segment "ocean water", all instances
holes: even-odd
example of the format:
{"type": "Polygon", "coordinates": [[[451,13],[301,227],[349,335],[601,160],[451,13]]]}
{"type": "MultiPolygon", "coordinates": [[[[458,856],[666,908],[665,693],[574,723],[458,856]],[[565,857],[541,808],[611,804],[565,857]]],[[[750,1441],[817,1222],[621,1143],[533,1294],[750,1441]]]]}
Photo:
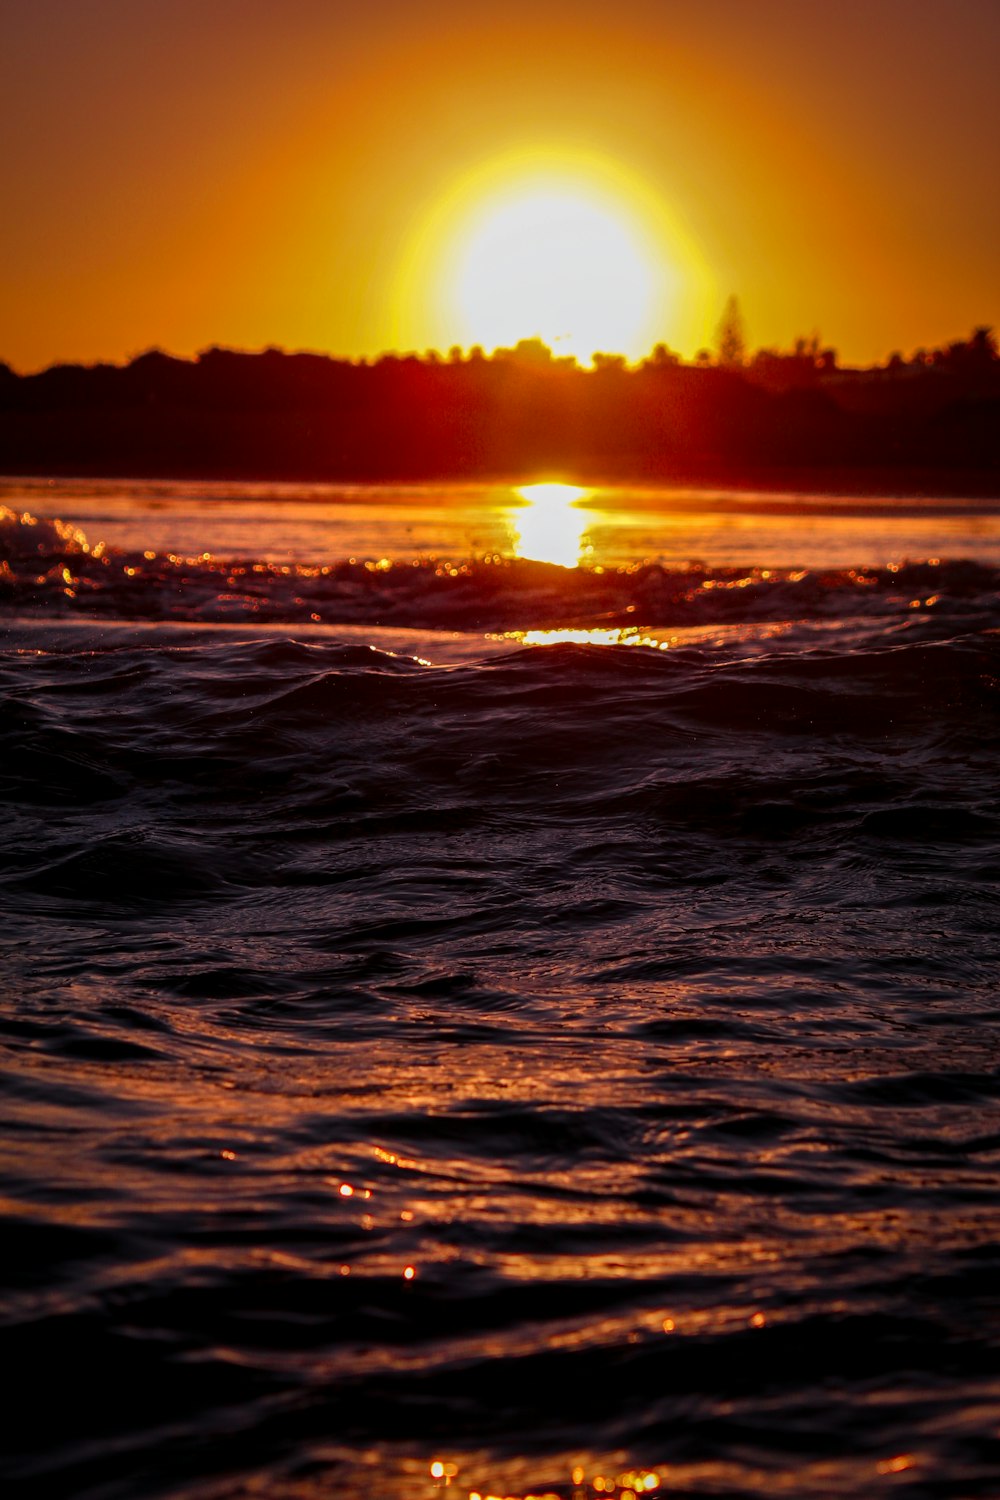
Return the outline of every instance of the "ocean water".
{"type": "Polygon", "coordinates": [[[1000,1034],[998,1007],[1000,539],[996,505],[955,499],[290,488],[6,481],[0,487],[0,785],[3,807],[1,1035],[4,1493],[100,1500],[345,1500],[488,1496],[985,1497],[1000,1494],[1000,1034]]]}

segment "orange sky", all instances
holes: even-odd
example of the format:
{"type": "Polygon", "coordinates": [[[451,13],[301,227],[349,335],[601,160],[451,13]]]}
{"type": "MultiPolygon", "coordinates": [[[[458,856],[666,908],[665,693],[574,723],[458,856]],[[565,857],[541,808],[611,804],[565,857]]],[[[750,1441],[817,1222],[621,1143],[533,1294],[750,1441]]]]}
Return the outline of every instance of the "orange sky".
{"type": "Polygon", "coordinates": [[[475,331],[457,319],[445,277],[463,219],[450,209],[463,182],[491,181],[497,162],[598,160],[606,181],[626,183],[621,201],[671,280],[643,348],[660,338],[688,356],[711,339],[728,293],[739,294],[751,345],[785,345],[817,328],[847,361],[868,362],[967,333],[976,322],[1000,323],[1000,141],[994,92],[1000,54],[1000,4],[988,0],[604,0],[503,0],[5,0],[0,13],[0,203],[0,358],[25,371],[60,360],[121,359],[154,345],[185,355],[207,345],[308,347],[351,356],[472,341],[475,331]]]}

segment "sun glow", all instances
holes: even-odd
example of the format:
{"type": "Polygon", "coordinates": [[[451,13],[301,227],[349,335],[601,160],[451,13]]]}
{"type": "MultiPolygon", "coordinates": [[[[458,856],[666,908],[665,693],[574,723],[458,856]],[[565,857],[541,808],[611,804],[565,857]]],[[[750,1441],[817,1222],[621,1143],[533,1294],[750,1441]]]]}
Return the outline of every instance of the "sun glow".
{"type": "Polygon", "coordinates": [[[402,348],[414,328],[448,330],[431,340],[441,346],[513,347],[522,339],[540,338],[558,355],[571,355],[586,363],[597,350],[641,358],[658,340],[670,341],[681,293],[696,290],[701,278],[700,258],[661,202],[619,165],[597,154],[523,152],[493,161],[459,179],[428,212],[407,247],[396,289],[396,323],[402,348]]]}
{"type": "Polygon", "coordinates": [[[488,205],[468,228],[457,258],[453,297],[465,338],[491,347],[513,344],[527,334],[540,337],[558,352],[587,360],[595,350],[626,351],[642,345],[652,326],[656,271],[653,261],[620,208],[574,188],[543,184],[516,190],[497,203],[488,205]]]}

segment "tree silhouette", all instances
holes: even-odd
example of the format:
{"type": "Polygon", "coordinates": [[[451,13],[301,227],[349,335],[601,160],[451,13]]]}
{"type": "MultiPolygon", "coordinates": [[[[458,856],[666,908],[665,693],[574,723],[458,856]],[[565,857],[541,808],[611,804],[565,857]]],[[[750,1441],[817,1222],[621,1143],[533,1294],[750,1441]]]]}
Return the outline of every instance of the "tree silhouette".
{"type": "Polygon", "coordinates": [[[746,345],[743,320],[738,300],[735,295],[731,295],[727,301],[716,334],[716,343],[721,367],[732,369],[741,368],[746,362],[746,345]]]}
{"type": "Polygon", "coordinates": [[[678,366],[681,362],[680,354],[673,352],[665,343],[661,342],[656,344],[644,364],[662,368],[673,368],[678,366]]]}
{"type": "Polygon", "coordinates": [[[298,478],[387,483],[454,478],[491,480],[549,471],[656,481],[681,474],[721,481],[728,473],[745,478],[753,466],[931,465],[943,486],[951,469],[986,474],[994,492],[1000,481],[1000,358],[995,333],[986,325],[909,363],[894,355],[888,378],[871,379],[877,368],[837,372],[836,352],[815,335],[798,338],[790,350],[764,349],[746,356],[736,300],[731,298],[720,331],[720,354],[702,350],[691,363],[661,344],[634,367],[622,355],[597,350],[591,370],[553,352],[536,336],[495,352],[389,353],[367,362],[271,348],[259,354],[212,347],[189,361],[152,350],[125,365],[61,366],[23,377],[0,363],[0,472],[298,478]]]}

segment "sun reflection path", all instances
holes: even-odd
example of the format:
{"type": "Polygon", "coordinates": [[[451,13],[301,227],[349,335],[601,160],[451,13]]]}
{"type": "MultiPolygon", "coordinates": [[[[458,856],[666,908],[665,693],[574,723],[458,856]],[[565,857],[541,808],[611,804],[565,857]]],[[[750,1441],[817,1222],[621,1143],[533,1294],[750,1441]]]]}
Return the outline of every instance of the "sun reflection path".
{"type": "Polygon", "coordinates": [[[513,549],[516,556],[570,568],[576,567],[592,548],[587,544],[586,535],[591,519],[590,513],[577,503],[591,493],[587,488],[553,482],[527,485],[517,488],[516,493],[527,502],[527,508],[512,517],[513,549]]]}
{"type": "MultiPolygon", "coordinates": [[[[591,1474],[578,1463],[570,1472],[573,1500],[594,1500],[603,1494],[618,1500],[641,1500],[660,1488],[664,1481],[660,1472],[644,1469],[619,1471],[615,1465],[591,1474]]],[[[508,1484],[501,1484],[492,1489],[488,1487],[468,1489],[460,1480],[460,1464],[435,1459],[429,1467],[435,1489],[448,1489],[454,1480],[461,1494],[471,1500],[566,1500],[567,1492],[565,1488],[512,1493],[508,1484]]]]}

